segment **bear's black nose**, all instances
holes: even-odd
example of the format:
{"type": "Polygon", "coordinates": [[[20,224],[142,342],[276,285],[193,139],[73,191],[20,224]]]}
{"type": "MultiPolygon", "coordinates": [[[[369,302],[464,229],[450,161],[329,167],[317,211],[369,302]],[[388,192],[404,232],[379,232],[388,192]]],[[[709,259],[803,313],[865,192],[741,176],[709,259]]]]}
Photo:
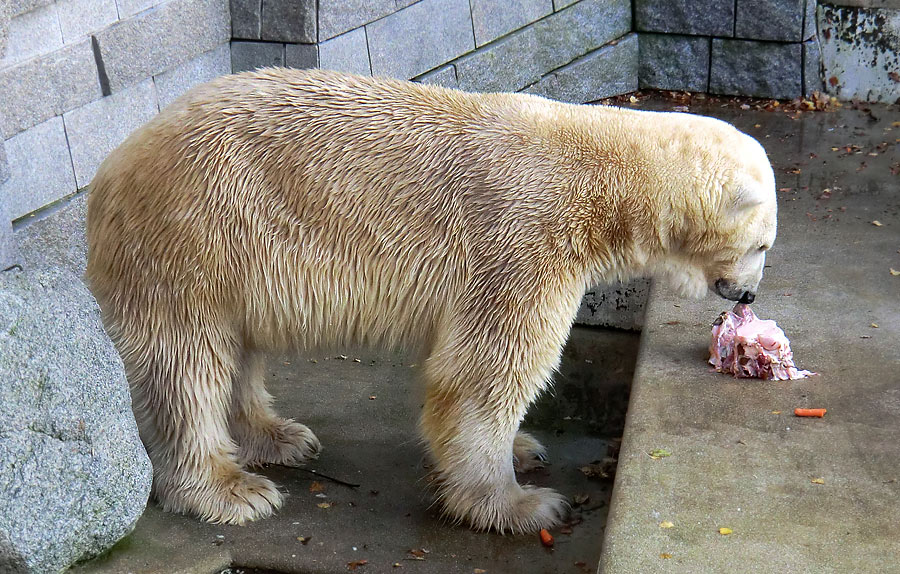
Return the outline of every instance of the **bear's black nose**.
{"type": "Polygon", "coordinates": [[[746,304],[752,304],[755,299],[755,294],[749,291],[745,291],[740,298],[739,303],[746,304]]]}

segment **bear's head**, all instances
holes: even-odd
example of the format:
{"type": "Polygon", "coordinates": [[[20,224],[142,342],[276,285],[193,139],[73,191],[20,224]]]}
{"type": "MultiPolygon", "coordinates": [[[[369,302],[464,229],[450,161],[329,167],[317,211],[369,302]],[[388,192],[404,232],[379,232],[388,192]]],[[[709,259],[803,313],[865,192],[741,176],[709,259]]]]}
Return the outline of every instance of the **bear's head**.
{"type": "Polygon", "coordinates": [[[726,299],[748,303],[755,299],[762,276],[767,252],[772,246],[776,236],[777,208],[774,173],[764,150],[756,140],[725,123],[714,120],[715,124],[703,124],[709,136],[700,152],[706,173],[692,189],[685,190],[688,205],[683,220],[674,226],[680,230],[670,245],[672,250],[660,273],[681,296],[698,298],[711,291],[726,299]]]}

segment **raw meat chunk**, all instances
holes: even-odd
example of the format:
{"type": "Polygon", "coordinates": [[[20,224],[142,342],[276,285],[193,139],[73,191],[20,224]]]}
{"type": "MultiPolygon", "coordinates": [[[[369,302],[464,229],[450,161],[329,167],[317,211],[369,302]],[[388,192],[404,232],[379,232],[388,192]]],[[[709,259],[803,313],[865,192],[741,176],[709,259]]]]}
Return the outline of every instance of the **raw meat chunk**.
{"type": "Polygon", "coordinates": [[[709,362],[719,372],[729,373],[738,378],[758,378],[772,380],[787,380],[804,378],[817,373],[797,369],[793,362],[793,357],[788,338],[773,320],[762,320],[757,317],[748,305],[739,303],[729,312],[723,312],[713,325],[709,362]]]}

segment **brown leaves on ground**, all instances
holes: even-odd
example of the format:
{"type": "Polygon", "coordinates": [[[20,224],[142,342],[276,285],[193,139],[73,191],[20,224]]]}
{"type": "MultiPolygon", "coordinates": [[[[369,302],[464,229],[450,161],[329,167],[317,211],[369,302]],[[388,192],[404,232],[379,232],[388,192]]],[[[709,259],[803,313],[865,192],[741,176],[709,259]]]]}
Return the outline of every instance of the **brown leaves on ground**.
{"type": "Polygon", "coordinates": [[[324,486],[321,482],[317,481],[313,481],[309,488],[309,492],[311,493],[315,493],[324,492],[325,488],[324,486]]]}
{"type": "Polygon", "coordinates": [[[411,549],[407,551],[410,556],[406,559],[413,560],[418,560],[423,561],[426,559],[426,555],[430,552],[423,548],[421,549],[411,549]]]}
{"type": "Polygon", "coordinates": [[[358,560],[347,563],[347,569],[351,571],[355,571],[358,567],[367,565],[369,560],[361,559],[363,560],[358,560]]]}
{"type": "Polygon", "coordinates": [[[594,461],[587,465],[578,468],[587,478],[605,480],[614,478],[617,460],[611,457],[604,457],[603,459],[594,461]]]}
{"type": "Polygon", "coordinates": [[[734,107],[745,110],[777,111],[794,114],[815,111],[830,111],[841,107],[841,103],[835,98],[817,91],[807,97],[803,97],[790,100],[781,100],[744,97],[720,96],[703,93],[696,93],[680,91],[656,90],[647,89],[608,98],[596,102],[605,105],[616,105],[635,104],[651,99],[661,99],[674,103],[673,111],[689,112],[692,105],[705,104],[717,104],[726,107],[734,107]]]}

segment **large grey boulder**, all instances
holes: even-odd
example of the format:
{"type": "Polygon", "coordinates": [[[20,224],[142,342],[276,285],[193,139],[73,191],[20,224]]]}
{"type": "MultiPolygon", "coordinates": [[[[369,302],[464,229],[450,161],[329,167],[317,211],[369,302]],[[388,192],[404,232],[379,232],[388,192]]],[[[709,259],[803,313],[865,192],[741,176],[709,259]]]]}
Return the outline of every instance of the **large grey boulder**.
{"type": "Polygon", "coordinates": [[[84,202],[82,198],[51,217],[16,233],[22,267],[0,272],[0,572],[46,574],[63,571],[74,562],[100,554],[130,532],[146,505],[151,479],[151,466],[136,432],[124,370],[118,354],[102,328],[97,305],[82,280],[85,261],[84,232],[84,202]]]}

